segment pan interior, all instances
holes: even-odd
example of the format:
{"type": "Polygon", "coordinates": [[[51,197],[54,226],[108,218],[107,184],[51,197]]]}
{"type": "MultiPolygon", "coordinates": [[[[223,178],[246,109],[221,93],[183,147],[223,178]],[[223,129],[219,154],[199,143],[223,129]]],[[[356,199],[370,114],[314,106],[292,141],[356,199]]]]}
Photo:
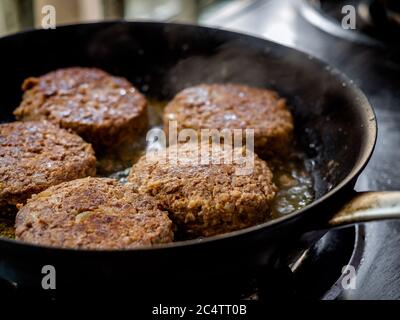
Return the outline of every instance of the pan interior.
{"type": "MultiPolygon", "coordinates": [[[[312,173],[314,164],[296,143],[296,139],[292,145],[288,154],[284,156],[268,157],[263,157],[267,162],[273,173],[273,181],[278,188],[272,207],[271,218],[275,219],[301,209],[313,201],[315,194],[313,187],[313,178],[312,173]]],[[[105,150],[101,153],[96,155],[98,160],[97,171],[97,175],[116,179],[124,184],[128,181],[130,169],[135,162],[151,147],[151,143],[145,139],[145,133],[140,139],[133,142],[123,144],[114,148],[105,150]]],[[[147,108],[149,121],[148,131],[152,129],[163,130],[163,125],[162,121],[164,109],[168,101],[162,101],[155,99],[148,98],[148,104],[147,108]]]]}
{"type": "Polygon", "coordinates": [[[0,62],[2,74],[0,79],[1,123],[14,120],[12,112],[21,100],[21,82],[29,76],[38,76],[58,68],[73,66],[88,66],[101,68],[112,74],[125,77],[145,94],[159,101],[171,99],[177,92],[189,86],[204,83],[238,83],[274,89],[287,99],[295,119],[296,137],[298,145],[309,162],[313,179],[314,197],[318,199],[340,184],[348,176],[361,168],[372,150],[375,134],[375,123],[372,112],[363,95],[348,81],[336,71],[301,53],[264,40],[219,30],[193,26],[155,23],[140,23],[111,22],[63,27],[52,30],[41,30],[19,34],[0,39],[0,48],[3,58],[0,62]]]}

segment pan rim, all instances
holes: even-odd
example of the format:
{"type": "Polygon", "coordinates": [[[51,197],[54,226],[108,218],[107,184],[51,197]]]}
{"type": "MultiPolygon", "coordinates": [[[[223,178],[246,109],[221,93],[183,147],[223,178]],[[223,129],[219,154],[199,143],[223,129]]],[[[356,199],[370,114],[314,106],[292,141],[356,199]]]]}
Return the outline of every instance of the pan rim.
{"type": "MultiPolygon", "coordinates": [[[[147,251],[154,251],[172,249],[183,247],[191,247],[208,244],[208,243],[225,240],[264,229],[272,228],[306,214],[316,207],[323,203],[350,184],[360,174],[367,164],[373,153],[376,144],[378,128],[376,114],[371,104],[359,87],[342,72],[317,58],[300,50],[268,40],[250,33],[233,31],[228,29],[194,24],[169,22],[159,22],[148,20],[132,20],[121,19],[117,20],[109,20],[98,22],[92,22],[72,24],[60,24],[56,29],[94,25],[134,24],[168,26],[174,26],[186,28],[194,28],[225,33],[239,38],[244,36],[247,38],[263,42],[272,47],[276,47],[303,57],[305,59],[312,60],[322,70],[328,66],[330,70],[331,76],[345,84],[345,90],[351,91],[353,95],[358,97],[358,108],[363,108],[364,117],[362,121],[365,136],[358,157],[349,173],[336,186],[320,197],[301,209],[287,215],[253,226],[247,228],[205,238],[174,242],[149,246],[139,246],[134,248],[124,249],[100,249],[96,250],[92,249],[68,248],[50,246],[28,243],[20,240],[4,238],[0,238],[0,246],[6,245],[26,248],[40,250],[58,251],[74,253],[98,254],[123,253],[147,251]]],[[[24,34],[36,32],[44,32],[47,30],[31,28],[20,32],[13,33],[3,37],[0,37],[0,41],[24,34]]]]}

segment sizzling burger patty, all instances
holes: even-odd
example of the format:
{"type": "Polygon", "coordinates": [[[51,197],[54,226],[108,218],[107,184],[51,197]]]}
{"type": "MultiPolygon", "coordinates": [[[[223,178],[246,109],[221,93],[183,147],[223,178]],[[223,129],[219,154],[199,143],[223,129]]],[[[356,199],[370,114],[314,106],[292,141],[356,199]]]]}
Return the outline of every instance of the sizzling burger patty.
{"type": "Polygon", "coordinates": [[[13,122],[0,125],[0,206],[7,205],[14,205],[25,202],[31,195],[42,191],[51,186],[67,181],[96,174],[96,159],[91,145],[85,142],[78,136],[58,127],[46,121],[29,121],[27,122],[13,122]]]}
{"type": "Polygon", "coordinates": [[[109,147],[134,138],[147,127],[146,100],[126,79],[112,76],[102,70],[91,68],[76,68],[61,69],[36,78],[27,78],[23,85],[24,94],[23,101],[14,113],[17,118],[23,120],[29,120],[46,119],[64,128],[71,129],[93,145],[96,150],[102,147],[109,147]]]}
{"type": "MultiPolygon", "coordinates": [[[[242,175],[237,175],[240,164],[224,164],[223,151],[209,153],[209,164],[200,164],[198,155],[202,147],[196,144],[185,144],[179,146],[179,162],[175,163],[169,158],[161,154],[150,159],[143,156],[132,168],[128,180],[138,192],[151,195],[159,200],[164,210],[170,212],[170,217],[177,226],[179,231],[188,236],[210,236],[244,228],[263,222],[269,217],[271,204],[277,190],[272,180],[273,176],[266,162],[260,159],[255,155],[252,172],[242,175]]],[[[168,148],[167,153],[172,149],[168,148]]]]}
{"type": "Polygon", "coordinates": [[[85,178],[68,182],[52,187],[33,197],[19,211],[16,218],[16,238],[35,244],[71,248],[100,249],[111,249],[132,248],[144,245],[151,245],[171,242],[173,238],[172,223],[165,212],[159,211],[157,202],[151,197],[134,193],[131,188],[120,184],[116,180],[105,178],[85,178]]]}
{"type": "Polygon", "coordinates": [[[164,113],[164,128],[167,132],[170,119],[178,122],[178,130],[188,128],[197,130],[204,129],[254,129],[255,151],[260,155],[286,154],[293,135],[293,120],[285,101],[274,91],[264,89],[232,84],[205,84],[185,89],[176,95],[174,99],[166,106],[164,113]]]}

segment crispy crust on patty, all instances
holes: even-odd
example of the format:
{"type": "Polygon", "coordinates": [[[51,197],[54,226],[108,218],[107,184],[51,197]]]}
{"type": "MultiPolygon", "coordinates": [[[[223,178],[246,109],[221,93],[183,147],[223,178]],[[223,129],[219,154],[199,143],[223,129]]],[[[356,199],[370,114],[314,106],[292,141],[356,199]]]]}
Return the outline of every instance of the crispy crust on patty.
{"type": "Polygon", "coordinates": [[[137,194],[130,188],[112,179],[104,178],[93,178],[89,177],[68,182],[52,187],[33,197],[19,211],[16,218],[16,238],[31,243],[52,246],[70,248],[99,249],[112,249],[133,248],[139,246],[166,243],[173,241],[172,223],[165,212],[159,210],[157,202],[151,196],[137,194]]]}
{"type": "Polygon", "coordinates": [[[7,205],[14,205],[25,202],[31,195],[42,191],[50,186],[74,179],[95,175],[96,171],[96,160],[92,146],[84,141],[78,136],[56,126],[46,121],[29,121],[27,122],[16,122],[0,124],[0,206],[7,205]]]}
{"type": "Polygon", "coordinates": [[[254,129],[254,136],[255,150],[257,154],[270,156],[276,154],[282,155],[287,153],[293,136],[293,118],[287,107],[286,102],[274,91],[234,84],[203,84],[188,88],[178,93],[166,107],[164,113],[164,128],[168,133],[168,124],[170,120],[177,121],[178,129],[192,128],[198,131],[202,129],[254,129]]]}
{"type": "Polygon", "coordinates": [[[147,116],[146,111],[147,103],[145,97],[124,78],[114,77],[99,69],[76,67],[56,70],[38,78],[27,78],[23,84],[24,95],[21,104],[14,112],[18,120],[31,120],[46,119],[64,128],[70,129],[77,133],[85,140],[91,143],[96,150],[116,145],[130,139],[133,139],[147,127],[147,116]]]}
{"type": "MultiPolygon", "coordinates": [[[[266,162],[254,155],[254,166],[251,173],[243,175],[237,175],[237,168],[243,165],[224,163],[223,150],[209,152],[209,164],[202,164],[198,162],[199,153],[204,144],[188,143],[179,146],[179,162],[175,163],[171,158],[164,158],[165,154],[160,154],[149,159],[144,156],[132,167],[128,180],[138,192],[151,195],[159,200],[164,210],[168,211],[172,220],[177,226],[180,233],[189,236],[210,236],[245,228],[263,222],[269,217],[271,204],[276,192],[276,187],[272,181],[273,175],[266,162]]],[[[172,149],[167,147],[166,154],[172,149]]]]}

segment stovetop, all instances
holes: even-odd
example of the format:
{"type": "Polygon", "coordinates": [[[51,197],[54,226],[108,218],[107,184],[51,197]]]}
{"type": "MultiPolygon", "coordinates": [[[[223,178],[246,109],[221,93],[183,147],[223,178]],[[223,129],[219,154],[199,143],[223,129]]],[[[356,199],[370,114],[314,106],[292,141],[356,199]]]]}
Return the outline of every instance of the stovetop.
{"type": "MultiPolygon", "coordinates": [[[[340,35],[316,23],[311,23],[304,13],[308,0],[264,0],[252,2],[240,12],[205,21],[205,24],[231,29],[261,36],[308,53],[343,71],[364,91],[376,111],[378,123],[378,139],[374,155],[356,184],[356,191],[375,190],[400,190],[400,170],[396,170],[400,157],[400,42],[393,41],[389,44],[377,38],[375,44],[364,41],[354,41],[354,37],[364,37],[356,32],[350,37],[340,35]]],[[[400,299],[400,222],[392,221],[388,222],[370,223],[365,225],[365,239],[362,257],[357,268],[356,289],[342,290],[336,298],[343,299],[400,299]]]]}

